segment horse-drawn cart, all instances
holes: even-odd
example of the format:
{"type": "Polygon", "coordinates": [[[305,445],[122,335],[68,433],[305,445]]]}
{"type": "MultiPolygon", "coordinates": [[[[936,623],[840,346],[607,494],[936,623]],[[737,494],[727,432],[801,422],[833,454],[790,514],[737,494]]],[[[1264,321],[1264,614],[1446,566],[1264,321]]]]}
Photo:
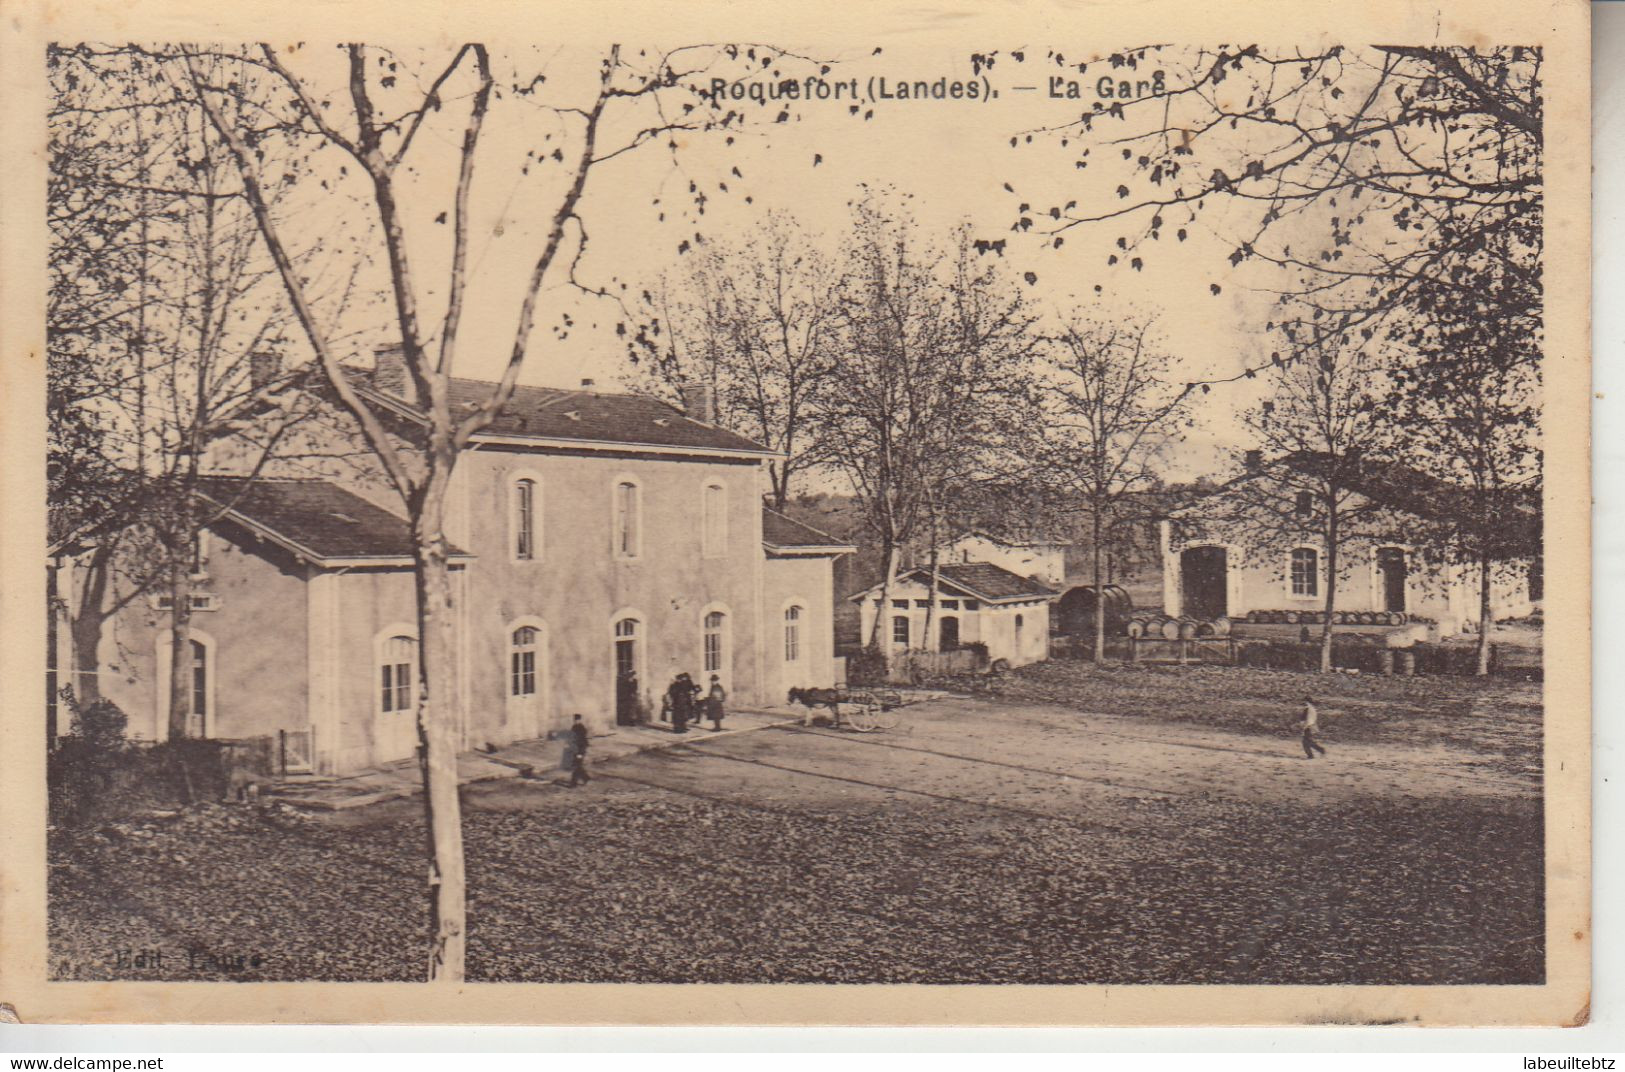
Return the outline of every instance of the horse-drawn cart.
{"type": "Polygon", "coordinates": [[[802,724],[812,725],[814,711],[821,707],[830,712],[830,725],[835,729],[848,728],[856,732],[870,732],[896,729],[901,722],[900,709],[906,704],[903,695],[897,690],[829,688],[803,689],[790,689],[789,701],[807,708],[802,724]]]}

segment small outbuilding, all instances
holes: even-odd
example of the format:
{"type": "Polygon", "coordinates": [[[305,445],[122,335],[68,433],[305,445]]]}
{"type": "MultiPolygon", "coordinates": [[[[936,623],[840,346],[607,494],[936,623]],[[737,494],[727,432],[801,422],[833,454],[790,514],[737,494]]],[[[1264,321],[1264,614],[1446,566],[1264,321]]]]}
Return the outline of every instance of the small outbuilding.
{"type": "Polygon", "coordinates": [[[942,563],[937,570],[936,611],[930,612],[932,570],[922,567],[904,572],[890,587],[883,609],[880,584],[848,597],[860,607],[862,637],[866,640],[872,635],[877,615],[885,614],[879,639],[894,651],[952,651],[977,642],[986,646],[989,662],[1003,661],[1016,667],[1048,658],[1051,604],[1058,593],[1043,584],[987,562],[942,563]],[[932,616],[930,635],[926,635],[926,618],[932,616]]]}

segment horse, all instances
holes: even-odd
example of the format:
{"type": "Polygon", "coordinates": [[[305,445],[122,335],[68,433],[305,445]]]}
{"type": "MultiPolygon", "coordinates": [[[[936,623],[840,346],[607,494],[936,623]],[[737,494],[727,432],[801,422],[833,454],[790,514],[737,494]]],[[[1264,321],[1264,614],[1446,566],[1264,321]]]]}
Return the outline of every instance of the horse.
{"type": "Polygon", "coordinates": [[[815,708],[826,707],[831,713],[831,721],[835,726],[840,724],[839,704],[844,700],[841,691],[833,688],[814,688],[806,689],[793,687],[789,690],[788,703],[804,705],[808,710],[802,725],[810,725],[812,721],[812,714],[815,708]]]}

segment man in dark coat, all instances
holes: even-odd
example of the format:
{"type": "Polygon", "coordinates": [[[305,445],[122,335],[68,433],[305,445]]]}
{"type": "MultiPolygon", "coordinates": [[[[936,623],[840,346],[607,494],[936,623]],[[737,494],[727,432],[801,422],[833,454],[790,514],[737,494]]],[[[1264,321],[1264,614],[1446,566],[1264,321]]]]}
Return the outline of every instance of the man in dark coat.
{"type": "Polygon", "coordinates": [[[571,727],[572,755],[570,784],[572,788],[590,781],[590,777],[586,765],[586,757],[589,745],[589,736],[580,713],[573,715],[573,723],[571,727]]]}
{"type": "Polygon", "coordinates": [[[670,702],[674,734],[684,734],[688,732],[688,722],[692,720],[695,694],[697,690],[687,672],[677,674],[666,694],[670,702]]]}

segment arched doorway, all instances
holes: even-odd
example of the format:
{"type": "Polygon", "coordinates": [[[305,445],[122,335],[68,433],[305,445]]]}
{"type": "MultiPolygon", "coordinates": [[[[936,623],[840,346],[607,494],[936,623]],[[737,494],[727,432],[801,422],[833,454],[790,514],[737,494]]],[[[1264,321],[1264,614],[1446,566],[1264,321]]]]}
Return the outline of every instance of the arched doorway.
{"type": "Polygon", "coordinates": [[[1181,551],[1181,613],[1199,619],[1211,619],[1228,615],[1227,576],[1227,554],[1225,548],[1216,546],[1200,546],[1181,551]]]}
{"type": "Polygon", "coordinates": [[[617,725],[634,726],[639,720],[639,700],[641,693],[640,673],[641,653],[641,627],[638,619],[627,617],[616,621],[614,628],[614,644],[615,720],[617,725]]]}
{"type": "Polygon", "coordinates": [[[546,728],[549,702],[549,687],[545,628],[539,620],[523,620],[512,624],[508,632],[509,645],[508,692],[505,715],[508,733],[517,737],[540,736],[546,728]]]}
{"type": "Polygon", "coordinates": [[[409,758],[416,754],[418,743],[416,712],[418,688],[418,640],[412,627],[404,624],[386,628],[375,638],[376,688],[374,719],[373,763],[386,763],[409,758]]]}

